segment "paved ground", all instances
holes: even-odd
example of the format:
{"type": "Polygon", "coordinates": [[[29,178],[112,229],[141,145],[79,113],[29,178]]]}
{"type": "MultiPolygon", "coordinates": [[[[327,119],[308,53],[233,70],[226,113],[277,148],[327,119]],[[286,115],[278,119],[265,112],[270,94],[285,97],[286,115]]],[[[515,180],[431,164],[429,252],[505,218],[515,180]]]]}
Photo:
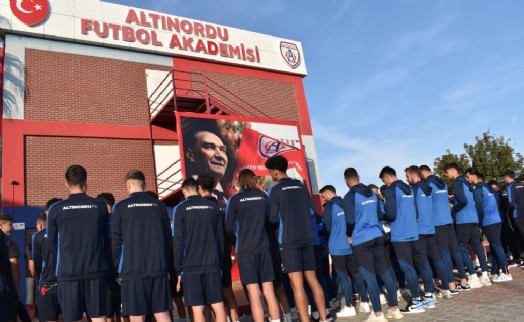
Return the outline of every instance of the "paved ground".
{"type": "MultiPolygon", "coordinates": [[[[524,270],[520,268],[510,268],[514,280],[510,282],[500,283],[493,283],[493,286],[472,290],[471,292],[459,294],[448,300],[440,298],[436,309],[426,310],[426,313],[411,315],[406,315],[402,321],[436,321],[440,322],[449,321],[474,322],[511,321],[524,321],[524,314],[521,312],[524,305],[524,270]]],[[[344,322],[363,321],[368,317],[363,314],[361,314],[356,317],[338,319],[339,322],[344,322]]],[[[384,309],[388,305],[383,305],[384,309]]]]}
{"type": "MultiPolygon", "coordinates": [[[[511,321],[524,322],[524,315],[522,310],[524,306],[524,270],[519,268],[511,268],[514,280],[510,282],[494,284],[493,286],[472,290],[471,292],[459,294],[448,300],[440,298],[436,308],[429,310],[425,313],[412,315],[406,315],[402,321],[444,322],[445,321],[476,322],[511,321]]],[[[368,314],[361,314],[355,317],[335,319],[339,322],[352,322],[363,321],[367,318],[368,314]]],[[[235,286],[237,300],[242,307],[247,304],[242,290],[235,286]]],[[[244,316],[241,322],[251,322],[252,318],[249,316],[244,316]]],[[[387,310],[387,305],[383,305],[383,309],[387,310]]],[[[401,305],[405,305],[405,302],[401,301],[401,305]]]]}

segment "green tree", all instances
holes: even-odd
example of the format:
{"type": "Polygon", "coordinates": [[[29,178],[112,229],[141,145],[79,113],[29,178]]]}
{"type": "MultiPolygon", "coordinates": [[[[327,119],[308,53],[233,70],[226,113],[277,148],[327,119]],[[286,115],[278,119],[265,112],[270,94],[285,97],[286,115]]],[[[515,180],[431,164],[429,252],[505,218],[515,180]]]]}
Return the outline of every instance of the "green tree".
{"type": "Polygon", "coordinates": [[[488,130],[481,135],[483,136],[476,136],[474,144],[464,143],[465,153],[458,155],[453,153],[448,149],[445,154],[435,159],[434,164],[434,172],[446,179],[443,168],[448,162],[457,162],[462,172],[471,167],[475,168],[479,171],[484,174],[486,181],[500,179],[501,173],[508,169],[512,169],[517,173],[521,173],[524,168],[524,158],[522,154],[515,151],[510,140],[502,136],[497,137],[488,130]]]}
{"type": "Polygon", "coordinates": [[[447,163],[456,162],[459,166],[462,171],[466,170],[466,169],[471,167],[471,162],[467,155],[463,153],[459,155],[453,153],[448,149],[445,154],[440,157],[437,157],[434,161],[434,172],[444,179],[448,184],[450,183],[445,174],[444,167],[447,163]]]}
{"type": "Polygon", "coordinates": [[[506,139],[502,136],[496,137],[488,131],[483,133],[481,137],[477,136],[475,144],[464,144],[464,149],[472,162],[472,166],[485,175],[486,180],[495,180],[500,177],[503,172],[508,169],[513,169],[516,173],[520,173],[523,169],[524,163],[524,157],[519,153],[515,151],[511,144],[511,139],[506,139]]]}

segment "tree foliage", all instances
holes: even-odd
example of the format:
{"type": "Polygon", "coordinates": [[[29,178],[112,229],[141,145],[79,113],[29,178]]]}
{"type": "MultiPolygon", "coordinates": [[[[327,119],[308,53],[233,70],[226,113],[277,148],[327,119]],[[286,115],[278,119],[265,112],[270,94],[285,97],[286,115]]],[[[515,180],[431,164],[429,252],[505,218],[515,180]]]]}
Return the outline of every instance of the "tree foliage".
{"type": "Polygon", "coordinates": [[[462,171],[466,170],[466,169],[471,167],[471,163],[468,157],[465,153],[459,154],[461,155],[454,154],[448,149],[445,154],[440,157],[437,157],[434,162],[434,172],[446,181],[448,181],[447,177],[445,176],[444,167],[447,163],[456,162],[459,166],[462,171]]]}
{"type": "Polygon", "coordinates": [[[524,165],[524,158],[522,154],[515,151],[510,140],[502,136],[497,137],[488,130],[481,135],[483,136],[476,136],[474,144],[465,143],[464,146],[465,153],[458,155],[454,154],[448,149],[444,155],[435,159],[434,164],[434,171],[445,178],[443,168],[446,163],[453,162],[457,162],[463,172],[468,168],[472,167],[484,174],[486,181],[500,179],[502,173],[507,169],[511,169],[518,173],[522,172],[524,165]]]}

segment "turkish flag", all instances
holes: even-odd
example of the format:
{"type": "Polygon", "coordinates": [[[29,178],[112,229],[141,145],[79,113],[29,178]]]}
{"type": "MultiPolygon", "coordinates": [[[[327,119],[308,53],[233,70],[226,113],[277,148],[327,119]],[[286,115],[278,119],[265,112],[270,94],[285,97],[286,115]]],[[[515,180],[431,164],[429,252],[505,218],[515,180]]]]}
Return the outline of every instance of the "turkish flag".
{"type": "Polygon", "coordinates": [[[307,169],[305,165],[305,158],[302,150],[278,140],[256,131],[248,127],[244,127],[242,134],[242,138],[240,143],[235,173],[239,173],[243,169],[250,169],[258,176],[267,176],[268,172],[265,167],[265,163],[268,158],[277,155],[281,155],[288,160],[288,169],[295,169],[297,173],[301,176],[307,186],[309,187],[309,178],[307,169]]]}
{"type": "Polygon", "coordinates": [[[41,22],[46,19],[49,13],[49,5],[48,0],[10,0],[10,6],[13,13],[18,19],[27,25],[31,27],[41,22]]]}

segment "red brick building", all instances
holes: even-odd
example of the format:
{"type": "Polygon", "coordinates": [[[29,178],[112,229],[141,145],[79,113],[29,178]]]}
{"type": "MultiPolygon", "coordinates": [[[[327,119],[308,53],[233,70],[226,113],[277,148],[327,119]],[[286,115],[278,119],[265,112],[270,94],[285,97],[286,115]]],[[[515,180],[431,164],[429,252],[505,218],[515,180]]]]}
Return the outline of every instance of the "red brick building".
{"type": "Polygon", "coordinates": [[[18,1],[0,0],[0,51],[3,119],[1,124],[2,148],[2,165],[1,182],[3,207],[24,207],[43,206],[51,196],[67,196],[63,175],[67,166],[76,163],[84,165],[89,173],[89,195],[95,195],[101,192],[112,192],[118,200],[126,195],[123,176],[131,169],[141,169],[145,172],[149,189],[158,191],[163,199],[176,189],[182,175],[174,164],[180,156],[178,149],[178,135],[173,116],[176,111],[214,113],[297,122],[308,163],[313,193],[318,191],[318,176],[316,155],[302,79],[307,73],[300,43],[279,38],[169,15],[97,1],[62,1],[58,0],[18,1]],[[33,3],[42,3],[41,9],[31,7],[33,3]],[[167,175],[172,184],[165,188],[167,175]]]}

